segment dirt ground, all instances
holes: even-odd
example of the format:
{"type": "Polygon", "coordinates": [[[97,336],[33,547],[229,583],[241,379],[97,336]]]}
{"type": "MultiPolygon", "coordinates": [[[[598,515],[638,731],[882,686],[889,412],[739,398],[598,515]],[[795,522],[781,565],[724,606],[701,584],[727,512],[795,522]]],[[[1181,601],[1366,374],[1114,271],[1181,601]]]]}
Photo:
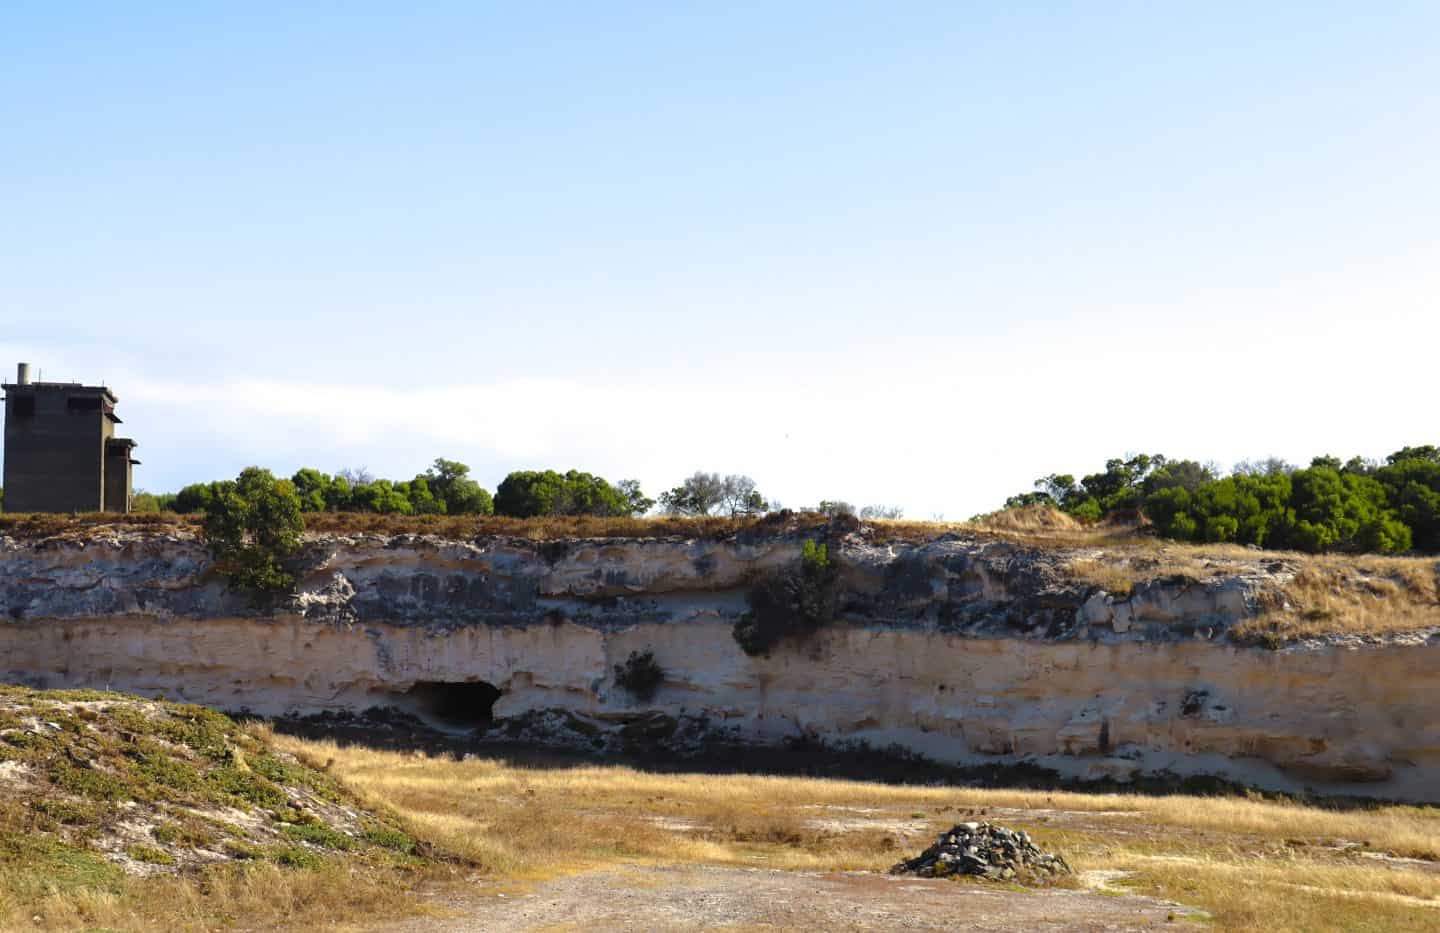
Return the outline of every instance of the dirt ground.
{"type": "Polygon", "coordinates": [[[433,894],[425,917],[372,928],[389,933],[561,930],[761,930],[1068,930],[1097,931],[1194,927],[1202,915],[1180,906],[1145,897],[1111,893],[1100,878],[1086,879],[1096,886],[1086,890],[1046,889],[1028,890],[960,881],[903,878],[868,872],[799,872],[708,866],[635,866],[584,873],[527,886],[479,882],[433,894]]]}

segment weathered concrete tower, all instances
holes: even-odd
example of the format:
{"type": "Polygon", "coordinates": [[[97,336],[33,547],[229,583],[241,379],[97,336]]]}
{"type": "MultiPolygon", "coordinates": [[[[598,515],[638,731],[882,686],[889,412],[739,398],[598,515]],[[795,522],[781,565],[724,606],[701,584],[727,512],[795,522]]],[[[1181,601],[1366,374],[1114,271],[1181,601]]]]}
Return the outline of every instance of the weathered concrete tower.
{"type": "Polygon", "coordinates": [[[107,387],[31,381],[28,363],[19,363],[16,382],[0,386],[5,392],[3,507],[6,512],[129,512],[132,491],[133,439],[115,437],[115,425],[122,422],[114,412],[118,399],[107,387]]]}

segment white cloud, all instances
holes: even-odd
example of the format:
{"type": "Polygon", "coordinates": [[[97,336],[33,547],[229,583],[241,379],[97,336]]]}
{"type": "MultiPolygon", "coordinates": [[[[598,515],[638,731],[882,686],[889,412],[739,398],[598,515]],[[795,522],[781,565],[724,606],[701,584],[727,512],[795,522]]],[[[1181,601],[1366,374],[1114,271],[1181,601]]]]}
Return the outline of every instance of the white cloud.
{"type": "Polygon", "coordinates": [[[227,475],[252,462],[286,472],[306,464],[327,470],[364,464],[380,475],[408,478],[438,455],[463,460],[492,488],[510,469],[576,467],[615,479],[637,477],[653,495],[697,469],[750,474],[766,493],[794,506],[829,498],[902,505],[912,517],[963,517],[993,507],[1043,473],[1096,471],[1109,456],[1144,450],[1229,464],[1241,458],[1277,454],[1299,462],[1317,453],[1381,455],[1405,443],[1435,442],[1411,401],[1428,393],[1428,322],[1415,321],[1412,340],[1394,341],[1391,327],[1357,327],[1335,314],[1294,330],[1223,326],[1018,341],[1010,348],[945,352],[916,335],[914,354],[901,358],[860,358],[793,372],[730,370],[699,357],[689,378],[618,382],[572,379],[457,379],[452,371],[418,372],[404,380],[335,382],[274,377],[232,380],[156,378],[160,363],[119,360],[94,347],[22,347],[0,343],[0,358],[45,360],[48,374],[104,373],[121,396],[121,413],[141,447],[137,485],[158,490],[227,475]]]}

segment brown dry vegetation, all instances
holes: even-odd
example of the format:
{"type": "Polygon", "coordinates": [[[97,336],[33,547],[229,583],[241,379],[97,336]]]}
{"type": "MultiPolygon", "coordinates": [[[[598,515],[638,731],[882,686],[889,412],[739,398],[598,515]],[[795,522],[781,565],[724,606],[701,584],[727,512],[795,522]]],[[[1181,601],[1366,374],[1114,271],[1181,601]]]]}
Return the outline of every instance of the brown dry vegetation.
{"type": "Polygon", "coordinates": [[[1330,635],[1378,636],[1440,627],[1440,561],[1433,557],[1395,557],[1372,555],[1316,555],[1287,551],[1261,551],[1234,545],[1188,545],[1134,537],[1128,541],[1116,540],[1106,547],[1080,549],[1067,562],[1067,574],[1120,597],[1128,596],[1137,586],[1153,580],[1183,578],[1197,580],[1246,574],[1270,577],[1274,582],[1261,591],[1261,613],[1230,630],[1233,638],[1245,643],[1258,643],[1276,647],[1292,639],[1330,635]]]}
{"type": "Polygon", "coordinates": [[[1281,585],[1261,614],[1240,624],[1234,631],[1235,637],[1275,645],[1292,639],[1337,634],[1372,636],[1440,627],[1440,560],[1415,558],[1307,556],[1296,568],[1291,578],[1281,585]]]}
{"type": "MultiPolygon", "coordinates": [[[[423,534],[462,540],[491,536],[546,541],[573,538],[657,538],[723,539],[739,535],[791,534],[821,529],[857,532],[876,543],[924,542],[949,534],[964,533],[1060,547],[1120,541],[1134,529],[1105,526],[1086,527],[1059,510],[1038,505],[1024,509],[1003,511],[965,523],[882,519],[863,522],[853,517],[834,518],[814,512],[784,512],[758,516],[657,516],[637,517],[547,516],[521,519],[502,516],[403,515],[349,512],[305,513],[306,530],[313,533],[394,535],[423,534]]],[[[0,533],[22,538],[73,536],[104,530],[199,531],[200,515],[168,513],[94,513],[70,514],[46,513],[0,513],[0,533]]]]}
{"type": "Polygon", "coordinates": [[[896,786],[827,779],[646,773],[622,766],[526,767],[489,759],[456,760],[277,737],[278,745],[304,758],[333,760],[332,772],[373,805],[392,808],[414,832],[476,860],[492,878],[523,883],[620,864],[700,864],[758,866],[795,870],[882,870],[927,845],[933,834],[962,819],[988,819],[1031,832],[1043,847],[1060,851],[1091,885],[1098,869],[1122,873],[1110,884],[1163,897],[1211,914],[1218,929],[1429,930],[1440,921],[1440,810],[1392,805],[1349,811],[1265,800],[896,786]]]}
{"type": "MultiPolygon", "coordinates": [[[[576,538],[638,538],[671,537],[719,539],[743,533],[778,534],[829,526],[831,519],[815,513],[750,517],[696,517],[674,516],[638,517],[552,516],[521,519],[499,516],[400,515],[350,512],[323,512],[304,514],[306,531],[325,534],[374,535],[424,534],[464,541],[478,537],[503,537],[543,541],[576,538]]],[[[0,513],[0,533],[22,538],[62,536],[75,537],[104,530],[129,531],[199,531],[201,516],[170,513],[87,513],[70,515],[49,513],[0,513]]],[[[883,522],[891,534],[927,534],[931,523],[883,522]]]]}
{"type": "Polygon", "coordinates": [[[1068,514],[1053,507],[1041,505],[1032,505],[1020,508],[999,510],[976,518],[969,523],[972,527],[1000,533],[1033,533],[1061,535],[1086,533],[1086,526],[1068,514]]]}

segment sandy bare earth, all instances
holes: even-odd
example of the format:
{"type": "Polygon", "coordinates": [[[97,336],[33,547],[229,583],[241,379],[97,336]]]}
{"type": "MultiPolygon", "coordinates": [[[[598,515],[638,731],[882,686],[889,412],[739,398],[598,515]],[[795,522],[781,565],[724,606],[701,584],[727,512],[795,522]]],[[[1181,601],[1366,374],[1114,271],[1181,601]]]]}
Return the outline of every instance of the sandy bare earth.
{"type": "Polygon", "coordinates": [[[1180,906],[1138,896],[1116,896],[1089,890],[1015,890],[996,886],[861,873],[810,873],[700,866],[632,867],[586,873],[523,887],[480,882],[450,891],[430,902],[431,915],[375,928],[390,933],[417,933],[421,931],[624,930],[763,929],[797,930],[1124,930],[1162,926],[1171,929],[1188,927],[1191,912],[1180,906]]]}

